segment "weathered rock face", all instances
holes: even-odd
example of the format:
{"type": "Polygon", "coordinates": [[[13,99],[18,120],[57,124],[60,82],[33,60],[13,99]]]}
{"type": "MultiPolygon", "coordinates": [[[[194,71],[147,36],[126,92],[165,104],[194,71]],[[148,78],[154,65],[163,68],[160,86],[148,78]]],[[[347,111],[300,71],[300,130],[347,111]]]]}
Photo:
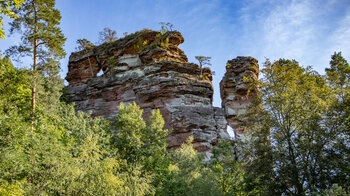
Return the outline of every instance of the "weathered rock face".
{"type": "Polygon", "coordinates": [[[152,109],[159,108],[165,121],[165,128],[173,131],[169,137],[170,141],[169,148],[178,147],[190,136],[194,137],[193,145],[199,152],[206,152],[210,150],[219,138],[228,137],[226,130],[227,123],[224,109],[212,107],[213,91],[211,71],[205,68],[201,76],[201,69],[197,64],[188,63],[186,55],[178,47],[184,40],[180,33],[175,31],[164,34],[147,29],[111,43],[104,44],[89,50],[73,53],[70,57],[68,66],[69,70],[66,79],[69,83],[67,90],[69,94],[70,101],[76,103],[76,109],[88,112],[92,112],[92,116],[100,116],[109,119],[114,119],[117,112],[117,107],[122,101],[126,104],[136,102],[144,111],[144,117],[148,118],[151,114],[152,109]],[[96,76],[101,70],[104,72],[101,76],[96,76]]]}
{"type": "Polygon", "coordinates": [[[253,80],[258,80],[259,68],[258,61],[251,57],[238,57],[228,62],[226,68],[226,72],[224,77],[220,83],[220,89],[222,102],[222,106],[225,111],[226,118],[229,124],[233,129],[236,135],[238,134],[242,134],[243,130],[239,128],[240,124],[240,121],[236,120],[237,115],[245,113],[248,105],[252,102],[256,94],[257,90],[256,88],[250,89],[249,94],[248,91],[251,85],[249,84],[253,81],[245,80],[244,81],[244,77],[253,80]]]}

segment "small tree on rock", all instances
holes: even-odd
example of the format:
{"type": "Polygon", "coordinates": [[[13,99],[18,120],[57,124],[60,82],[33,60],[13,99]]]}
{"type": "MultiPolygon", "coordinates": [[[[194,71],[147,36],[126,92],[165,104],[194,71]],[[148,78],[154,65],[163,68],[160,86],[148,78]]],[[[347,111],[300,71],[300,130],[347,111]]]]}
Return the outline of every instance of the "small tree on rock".
{"type": "Polygon", "coordinates": [[[160,32],[163,34],[164,34],[169,31],[173,31],[174,25],[169,22],[165,23],[166,22],[159,22],[160,26],[161,24],[161,28],[160,32]]]}
{"type": "Polygon", "coordinates": [[[211,59],[211,57],[203,56],[196,56],[194,57],[198,60],[200,68],[201,68],[201,74],[200,74],[202,77],[203,73],[203,68],[208,68],[203,66],[207,66],[205,65],[210,66],[212,65],[210,61],[211,59]]]}
{"type": "Polygon", "coordinates": [[[79,45],[76,48],[76,50],[80,51],[83,50],[85,51],[94,47],[96,46],[91,42],[88,40],[84,38],[85,39],[79,39],[75,42],[79,45]]]}
{"type": "Polygon", "coordinates": [[[117,36],[116,38],[117,32],[114,30],[109,29],[111,28],[106,27],[102,30],[104,31],[99,32],[99,42],[102,44],[108,42],[106,43],[112,42],[116,40],[117,40],[117,36]]]}
{"type": "MultiPolygon", "coordinates": [[[[87,50],[92,48],[96,46],[95,45],[86,39],[85,38],[83,39],[78,39],[76,43],[79,45],[75,48],[79,51],[83,50],[85,53],[86,54],[87,54],[87,50]]],[[[90,59],[89,60],[89,55],[88,58],[89,63],[92,76],[93,77],[94,75],[90,59]]]]}

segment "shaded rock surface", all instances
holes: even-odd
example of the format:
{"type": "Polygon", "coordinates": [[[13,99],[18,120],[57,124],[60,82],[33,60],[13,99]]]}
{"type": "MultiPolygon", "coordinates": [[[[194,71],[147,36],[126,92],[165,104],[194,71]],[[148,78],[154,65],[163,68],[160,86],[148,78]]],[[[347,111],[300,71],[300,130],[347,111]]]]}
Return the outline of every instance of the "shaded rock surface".
{"type": "Polygon", "coordinates": [[[258,80],[259,68],[258,61],[251,57],[238,57],[227,62],[226,68],[226,72],[220,84],[220,91],[222,102],[222,107],[225,111],[225,115],[229,125],[232,127],[236,135],[238,134],[242,134],[243,130],[239,128],[241,122],[236,119],[237,115],[245,113],[247,108],[254,98],[258,89],[252,88],[250,84],[254,83],[254,80],[258,80]]]}
{"type": "MultiPolygon", "coordinates": [[[[212,106],[213,93],[212,76],[209,69],[203,69],[203,75],[201,75],[201,69],[198,65],[188,62],[186,55],[178,47],[184,40],[180,33],[175,31],[162,34],[158,32],[149,30],[143,30],[111,43],[107,43],[89,50],[72,53],[69,59],[68,72],[66,79],[69,83],[67,87],[69,102],[75,102],[76,109],[91,113],[94,117],[99,116],[113,120],[117,113],[117,107],[122,101],[126,104],[136,102],[144,111],[144,116],[147,120],[153,109],[160,109],[165,121],[165,128],[171,130],[169,148],[178,147],[190,136],[194,137],[193,145],[199,152],[206,152],[210,151],[219,138],[228,138],[226,130],[227,124],[225,116],[228,116],[224,109],[212,106]],[[101,70],[104,72],[101,76],[96,76],[101,70]]],[[[227,95],[229,89],[225,83],[224,88],[227,95]]]]}

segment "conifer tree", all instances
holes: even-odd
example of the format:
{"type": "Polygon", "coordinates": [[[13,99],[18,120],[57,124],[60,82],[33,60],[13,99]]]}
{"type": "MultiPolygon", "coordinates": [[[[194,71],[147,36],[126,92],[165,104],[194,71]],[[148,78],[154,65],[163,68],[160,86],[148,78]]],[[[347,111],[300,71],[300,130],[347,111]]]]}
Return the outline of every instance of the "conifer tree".
{"type": "Polygon", "coordinates": [[[38,81],[41,76],[48,76],[48,73],[57,73],[58,65],[58,61],[64,57],[66,53],[63,48],[64,43],[66,39],[58,26],[60,23],[61,16],[59,11],[55,7],[55,0],[28,0],[15,12],[19,17],[12,22],[10,32],[11,34],[17,32],[21,33],[21,39],[22,41],[19,45],[13,46],[7,50],[7,54],[20,57],[29,56],[33,59],[32,70],[32,100],[31,102],[33,115],[35,114],[37,95],[38,81]]]}
{"type": "Polygon", "coordinates": [[[201,68],[201,75],[200,73],[201,77],[203,75],[202,71],[203,73],[203,69],[205,65],[210,66],[212,65],[210,61],[211,59],[211,57],[201,56],[196,56],[194,57],[198,60],[200,68],[201,68]]]}
{"type": "Polygon", "coordinates": [[[85,51],[83,52],[87,55],[90,68],[92,78],[93,76],[94,78],[94,75],[90,59],[88,54],[88,50],[96,46],[91,42],[88,40],[84,38],[85,39],[79,39],[75,42],[79,45],[76,48],[76,50],[81,51],[85,51]]]}

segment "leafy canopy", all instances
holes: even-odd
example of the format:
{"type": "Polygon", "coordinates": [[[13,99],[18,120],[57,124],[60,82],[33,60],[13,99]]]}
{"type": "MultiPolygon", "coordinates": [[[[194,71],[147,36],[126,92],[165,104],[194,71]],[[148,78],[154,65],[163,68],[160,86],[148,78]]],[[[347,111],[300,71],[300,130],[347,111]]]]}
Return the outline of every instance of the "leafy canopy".
{"type": "MultiPolygon", "coordinates": [[[[18,16],[14,11],[14,9],[19,9],[20,5],[24,3],[24,0],[4,0],[0,2],[0,27],[4,25],[3,18],[2,14],[10,18],[14,19],[18,18],[18,16]]],[[[0,37],[3,39],[5,39],[5,32],[3,28],[0,28],[0,37]]]]}

